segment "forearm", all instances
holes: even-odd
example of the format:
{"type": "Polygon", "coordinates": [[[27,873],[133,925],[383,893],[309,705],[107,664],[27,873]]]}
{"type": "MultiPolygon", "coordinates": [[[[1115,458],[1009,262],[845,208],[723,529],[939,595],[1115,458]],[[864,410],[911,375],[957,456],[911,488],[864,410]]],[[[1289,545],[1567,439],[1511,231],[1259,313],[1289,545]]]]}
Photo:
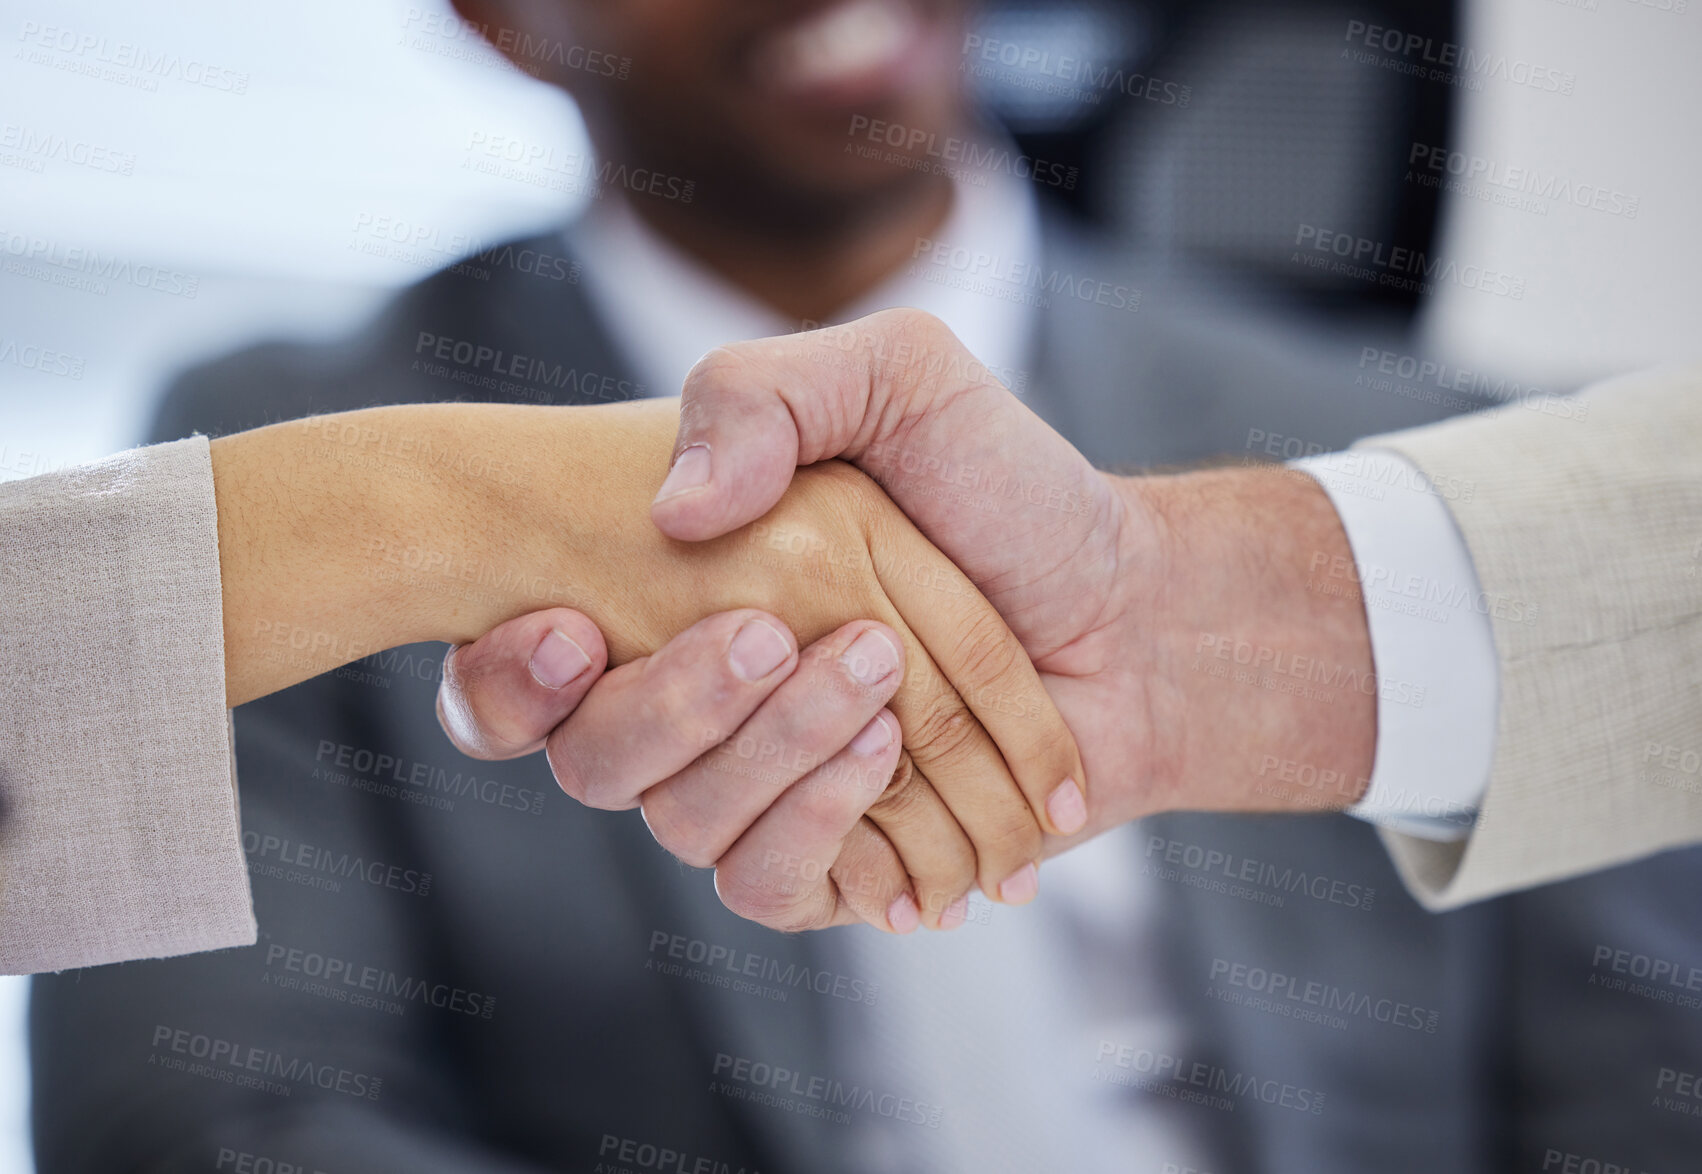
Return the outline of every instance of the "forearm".
{"type": "Polygon", "coordinates": [[[665,465],[676,417],[668,404],[561,409],[502,405],[443,404],[385,407],[273,426],[216,440],[212,446],[222,576],[228,701],[234,706],[388,647],[423,640],[463,642],[518,614],[557,604],[581,608],[611,630],[610,651],[618,662],[644,649],[663,618],[645,604],[660,592],[684,589],[677,561],[658,557],[667,543],[647,524],[647,506],[665,465]]]}
{"type": "Polygon", "coordinates": [[[1209,806],[1236,810],[1322,810],[1347,808],[1362,795],[1372,770],[1379,694],[1401,685],[1380,680],[1374,668],[1363,603],[1353,579],[1332,578],[1319,568],[1352,566],[1352,551],[1329,498],[1311,477],[1291,471],[1233,469],[1117,481],[1139,524],[1122,573],[1140,576],[1147,594],[1132,614],[1140,617],[1133,656],[1146,666],[1154,749],[1153,793],[1161,808],[1209,806]]]}

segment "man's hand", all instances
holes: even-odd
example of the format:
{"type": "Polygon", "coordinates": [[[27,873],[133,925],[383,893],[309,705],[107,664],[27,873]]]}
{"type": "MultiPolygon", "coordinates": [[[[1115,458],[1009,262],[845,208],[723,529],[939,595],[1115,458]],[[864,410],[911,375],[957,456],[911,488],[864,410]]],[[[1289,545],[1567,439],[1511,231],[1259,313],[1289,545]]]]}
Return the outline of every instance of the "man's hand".
{"type": "MultiPolygon", "coordinates": [[[[778,618],[749,609],[709,616],[654,653],[601,676],[607,657],[601,632],[581,613],[554,608],[507,622],[448,656],[439,696],[439,719],[456,746],[477,758],[506,759],[545,750],[561,786],[580,801],[605,809],[638,805],[657,840],[687,864],[716,869],[716,889],[731,910],[776,929],[794,931],[863,920],[898,934],[912,931],[922,921],[906,867],[891,841],[865,816],[884,801],[901,753],[896,718],[885,706],[902,678],[902,663],[888,659],[896,635],[878,623],[855,621],[800,653],[778,618]],[[657,681],[665,681],[671,715],[658,712],[657,681]],[[709,746],[692,730],[733,730],[709,746]]],[[[962,922],[962,905],[932,922],[946,929],[962,922]]]]}
{"type": "Polygon", "coordinates": [[[657,526],[675,539],[706,540],[763,515],[802,466],[839,456],[865,470],[993,603],[1029,652],[1079,742],[1091,785],[1091,833],[1144,814],[1166,809],[1313,810],[1348,806],[1363,791],[1371,763],[1378,690],[1358,592],[1314,580],[1313,567],[1351,565],[1351,552],[1327,497],[1310,477],[1284,470],[1228,470],[1169,477],[1121,478],[1101,473],[986,372],[940,322],[915,311],[887,311],[841,327],[720,348],[702,359],[686,381],[672,469],[651,510],[657,526]]]}

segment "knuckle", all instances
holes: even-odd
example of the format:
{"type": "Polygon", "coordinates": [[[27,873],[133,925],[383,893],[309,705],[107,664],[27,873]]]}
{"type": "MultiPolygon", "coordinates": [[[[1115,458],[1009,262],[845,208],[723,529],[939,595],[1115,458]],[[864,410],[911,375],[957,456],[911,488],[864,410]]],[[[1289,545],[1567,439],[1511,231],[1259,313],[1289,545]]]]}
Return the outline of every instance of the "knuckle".
{"type": "MultiPolygon", "coordinates": [[[[889,837],[900,843],[905,840],[902,828],[921,823],[929,809],[939,802],[930,782],[905,760],[882,796],[869,810],[870,818],[889,831],[889,837]]],[[[929,835],[929,855],[924,859],[905,859],[905,867],[927,888],[946,888],[955,892],[966,889],[976,879],[976,858],[973,849],[961,833],[947,836],[929,835]]]]}
{"type": "Polygon", "coordinates": [[[685,805],[675,798],[671,789],[664,788],[658,793],[648,794],[641,804],[643,818],[652,835],[663,848],[689,867],[704,869],[715,867],[722,854],[722,845],[702,822],[692,818],[685,805]]]}
{"type": "Polygon", "coordinates": [[[854,906],[885,909],[892,899],[909,887],[909,878],[895,859],[877,861],[858,856],[851,859],[840,859],[829,873],[839,894],[854,906]]]}
{"type": "Polygon", "coordinates": [[[768,515],[747,527],[742,535],[753,561],[762,568],[780,573],[764,575],[749,584],[740,583],[741,602],[784,613],[797,613],[800,582],[807,584],[818,594],[824,592],[868,594],[873,570],[863,519],[874,507],[863,486],[864,474],[832,460],[799,471],[788,494],[768,515]]]}
{"type": "Polygon", "coordinates": [[[986,829],[977,828],[973,838],[981,864],[985,866],[997,865],[1003,872],[993,879],[996,884],[1023,862],[1038,859],[1044,846],[1043,833],[1027,806],[1013,803],[1008,814],[1001,814],[994,827],[986,829]]]}
{"type": "MultiPolygon", "coordinates": [[[[719,683],[708,691],[681,672],[652,672],[638,708],[638,719],[629,727],[635,731],[652,731],[662,738],[695,751],[722,742],[728,731],[730,712],[738,693],[719,683]]],[[[723,657],[717,660],[715,672],[730,678],[731,672],[723,657]]]]}
{"type": "Polygon", "coordinates": [[[873,820],[865,815],[855,825],[842,843],[841,848],[829,870],[829,876],[837,893],[853,906],[862,909],[885,909],[893,898],[910,887],[910,879],[897,852],[873,820]]]}
{"type": "MultiPolygon", "coordinates": [[[[455,647],[446,653],[441,670],[443,687],[458,692],[474,710],[482,710],[489,695],[517,670],[517,666],[499,659],[475,641],[474,644],[455,647]]],[[[487,724],[481,712],[481,724],[487,724]]]]}
{"type": "MultiPolygon", "coordinates": [[[[822,695],[811,699],[812,705],[771,703],[761,712],[765,721],[756,747],[759,766],[772,766],[784,771],[790,768],[793,774],[804,774],[820,768],[824,757],[818,748],[822,740],[818,730],[830,718],[834,709],[844,703],[826,690],[822,695]]],[[[749,743],[742,733],[738,742],[728,741],[737,750],[743,750],[749,743]]],[[[779,703],[796,699],[782,696],[779,703]]]]}
{"type": "Polygon", "coordinates": [[[978,612],[974,618],[962,626],[955,649],[955,662],[959,670],[955,675],[968,683],[969,691],[965,698],[972,701],[974,687],[991,688],[993,682],[1008,680],[1026,660],[1026,656],[1005,624],[989,607],[978,612]]]}
{"type": "Polygon", "coordinates": [[[795,784],[792,789],[795,795],[788,818],[798,829],[800,842],[819,842],[843,838],[856,812],[847,809],[855,797],[845,779],[817,771],[795,784]]]}
{"type": "MultiPolygon", "coordinates": [[[[944,322],[932,313],[913,308],[901,308],[888,311],[892,316],[890,329],[900,342],[909,346],[911,352],[934,359],[962,346],[956,336],[944,322]]],[[[908,365],[905,385],[915,392],[929,392],[933,377],[922,373],[934,371],[936,363],[927,362],[908,365]]]]}
{"type": "Polygon", "coordinates": [[[823,898],[828,896],[823,886],[800,888],[785,884],[766,884],[752,878],[747,870],[722,868],[715,873],[716,890],[724,905],[738,916],[782,932],[795,932],[824,925],[832,910],[823,911],[823,898]]]}
{"type": "Polygon", "coordinates": [[[801,488],[798,498],[804,506],[803,515],[813,517],[827,516],[842,520],[861,519],[868,516],[883,502],[891,512],[891,502],[879,485],[863,470],[841,459],[827,459],[799,470],[794,479],[794,485],[801,488]]]}
{"type": "Polygon", "coordinates": [[[460,646],[446,653],[442,665],[437,701],[437,710],[441,726],[460,750],[474,756],[485,756],[493,746],[521,741],[512,719],[508,718],[502,706],[491,704],[487,684],[492,674],[460,646]]]}
{"type": "Polygon", "coordinates": [[[778,893],[759,883],[752,883],[740,870],[716,869],[715,887],[722,902],[730,911],[743,918],[767,925],[772,918],[782,915],[793,902],[794,898],[778,893]]]}
{"type": "Polygon", "coordinates": [[[658,728],[655,723],[665,723],[661,728],[673,729],[684,723],[694,708],[695,692],[680,680],[679,674],[652,671],[648,675],[641,705],[647,728],[658,728]]]}
{"type": "Polygon", "coordinates": [[[884,312],[889,318],[891,330],[909,341],[920,342],[936,342],[944,338],[955,338],[949,328],[939,317],[927,311],[911,307],[899,307],[884,312]]]}
{"type": "Polygon", "coordinates": [[[688,372],[683,385],[684,393],[688,396],[710,392],[735,380],[746,369],[748,361],[739,351],[737,344],[716,346],[704,354],[695,362],[688,372]]]}
{"type": "Polygon", "coordinates": [[[824,791],[815,784],[840,780],[846,773],[841,737],[831,734],[833,727],[868,707],[868,702],[856,691],[830,678],[814,676],[801,683],[809,687],[809,694],[781,694],[771,699],[760,712],[762,723],[760,735],[754,741],[742,731],[725,743],[747,757],[754,744],[756,766],[774,769],[767,777],[781,779],[814,797],[824,791]]]}
{"type": "Polygon", "coordinates": [[[900,759],[884,789],[866,811],[869,817],[883,823],[901,822],[927,800],[927,783],[916,770],[909,754],[904,754],[900,759]]]}
{"type": "Polygon", "coordinates": [[[908,735],[905,743],[915,751],[920,751],[928,762],[956,762],[969,755],[981,744],[979,723],[955,696],[940,695],[924,706],[919,714],[903,723],[908,735]]]}
{"type": "Polygon", "coordinates": [[[585,806],[596,807],[590,777],[594,772],[587,770],[579,755],[575,753],[568,738],[562,737],[551,737],[546,744],[546,759],[559,786],[567,795],[585,806]]]}
{"type": "Polygon", "coordinates": [[[1050,768],[1047,773],[1048,777],[1061,777],[1064,773],[1074,771],[1077,758],[1077,747],[1075,739],[1060,715],[1048,704],[1040,707],[1039,730],[1032,751],[1033,760],[1046,764],[1050,768]]]}
{"type": "Polygon", "coordinates": [[[793,906],[784,912],[761,922],[767,927],[781,933],[799,933],[825,927],[830,924],[834,906],[831,893],[827,889],[816,890],[819,895],[793,906]]]}
{"type": "Polygon", "coordinates": [[[842,504],[847,516],[866,526],[871,519],[891,515],[893,511],[891,499],[874,479],[855,466],[835,461],[824,468],[825,475],[831,477],[836,501],[842,504]]]}

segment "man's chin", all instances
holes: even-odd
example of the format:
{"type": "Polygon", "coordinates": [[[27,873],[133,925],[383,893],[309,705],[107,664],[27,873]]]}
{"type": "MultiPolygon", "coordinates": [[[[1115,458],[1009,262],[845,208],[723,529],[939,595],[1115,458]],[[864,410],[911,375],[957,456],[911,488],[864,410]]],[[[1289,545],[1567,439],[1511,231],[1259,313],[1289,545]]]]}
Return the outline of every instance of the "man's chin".
{"type": "Polygon", "coordinates": [[[879,215],[883,209],[912,200],[931,183],[942,182],[939,176],[894,165],[819,153],[813,163],[799,153],[787,158],[788,167],[763,167],[761,176],[745,171],[734,181],[701,183],[698,201],[704,211],[720,219],[762,225],[766,236],[785,236],[814,233],[835,233],[854,223],[879,215]]]}

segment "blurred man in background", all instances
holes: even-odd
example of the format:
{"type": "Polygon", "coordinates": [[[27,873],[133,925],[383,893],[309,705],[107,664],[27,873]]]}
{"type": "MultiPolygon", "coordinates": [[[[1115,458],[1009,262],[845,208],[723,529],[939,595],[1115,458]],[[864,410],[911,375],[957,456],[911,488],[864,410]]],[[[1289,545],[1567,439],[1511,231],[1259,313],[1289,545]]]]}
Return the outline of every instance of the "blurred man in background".
{"type": "MultiPolygon", "coordinates": [[[[1702,1048],[1676,1005],[1585,991],[1590,960],[1632,913],[1649,923],[1639,942],[1675,941],[1668,895],[1693,889],[1695,858],[1682,853],[1589,881],[1433,918],[1407,900],[1370,828],[1354,821],[1171,817],[1109,835],[1047,866],[1034,910],[978,910],[961,932],[895,940],[855,931],[786,939],[731,918],[708,886],[657,851],[636,816],[589,813],[557,799],[542,761],[468,764],[423,715],[438,651],[411,648],[243,709],[236,722],[244,817],[263,939],[254,949],[43,979],[33,1008],[38,1144],[43,1170],[224,1169],[263,1159],[320,1170],[523,1171],[547,1169],[1492,1171],[1538,1167],[1552,1151],[1670,1170],[1702,1143],[1693,1119],[1641,1109],[1661,1072],[1702,1072],[1702,1048]],[[323,876],[323,852],[393,865],[430,883],[398,887],[323,876]]],[[[474,147],[490,166],[543,169],[595,186],[592,209],[562,233],[487,250],[403,293],[368,330],[336,348],[261,347],[190,372],[170,393],[155,439],[379,403],[459,398],[565,403],[675,392],[690,363],[713,345],[907,304],[935,312],[1001,378],[1098,462],[1154,464],[1247,453],[1253,432],[1325,448],[1460,408],[1360,386],[1362,354],[1411,351],[1397,335],[1325,330],[1244,288],[1148,261],[1070,226],[1050,204],[1076,183],[1069,164],[1020,147],[967,106],[961,82],[976,61],[958,4],[872,0],[797,6],[722,0],[645,4],[467,2],[460,16],[521,68],[574,94],[597,146],[595,163],[491,138],[474,147]]],[[[1232,8],[1203,40],[1232,63],[1248,42],[1232,8]]],[[[1149,86],[1089,70],[1088,86],[1149,86]]]]}

